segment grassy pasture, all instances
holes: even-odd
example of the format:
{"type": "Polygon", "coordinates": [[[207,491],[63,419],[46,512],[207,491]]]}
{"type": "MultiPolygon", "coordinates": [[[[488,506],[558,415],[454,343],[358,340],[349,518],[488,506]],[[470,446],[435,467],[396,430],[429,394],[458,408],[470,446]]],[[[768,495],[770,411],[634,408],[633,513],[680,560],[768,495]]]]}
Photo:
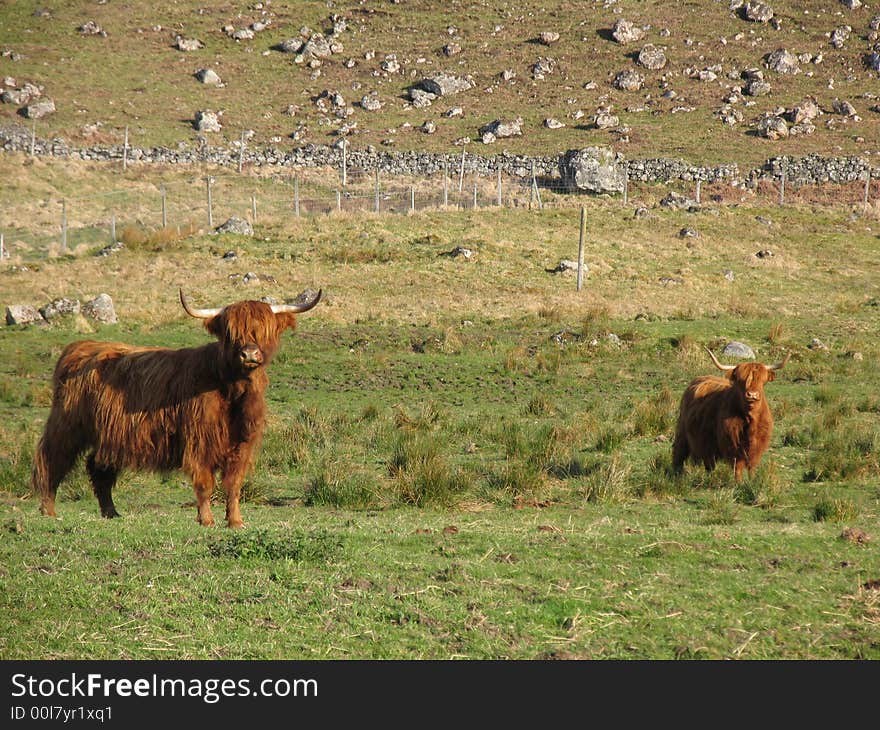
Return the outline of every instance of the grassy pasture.
{"type": "MultiPolygon", "coordinates": [[[[41,304],[56,296],[112,295],[121,323],[100,327],[77,318],[42,327],[0,327],[0,654],[1,658],[878,658],[880,478],[877,216],[805,205],[714,207],[693,214],[653,208],[645,220],[613,201],[589,199],[586,289],[577,295],[573,277],[546,271],[577,252],[577,209],[424,212],[409,216],[333,215],[318,219],[266,218],[251,239],[203,234],[136,241],[110,258],[95,258],[87,241],[72,255],[5,264],[0,273],[1,301],[41,304]],[[257,466],[245,486],[244,532],[198,528],[191,488],[180,475],[125,474],[115,491],[122,520],[102,520],[81,466],[59,490],[59,521],[41,518],[28,488],[31,455],[49,407],[51,366],[64,344],[84,336],[172,346],[199,345],[208,337],[175,303],[181,285],[200,306],[324,286],[326,302],[304,316],[270,368],[269,425],[257,466]],[[678,397],[691,377],[712,371],[702,346],[720,349],[730,338],[748,342],[766,362],[794,355],[767,390],[776,420],[773,442],[759,472],[737,486],[729,469],[668,474],[678,397]],[[460,243],[476,250],[468,263],[439,255],[460,243]],[[234,273],[270,273],[278,282],[243,285],[234,273]],[[701,232],[695,240],[678,238],[684,225],[701,232]],[[220,259],[228,248],[238,251],[237,262],[220,259]],[[814,336],[829,349],[808,348],[814,336]]],[[[72,173],[85,189],[105,172],[83,166],[72,173]]],[[[4,158],[8,173],[29,179],[22,162],[4,158]]],[[[58,185],[73,185],[60,167],[51,171],[58,185]]]]}

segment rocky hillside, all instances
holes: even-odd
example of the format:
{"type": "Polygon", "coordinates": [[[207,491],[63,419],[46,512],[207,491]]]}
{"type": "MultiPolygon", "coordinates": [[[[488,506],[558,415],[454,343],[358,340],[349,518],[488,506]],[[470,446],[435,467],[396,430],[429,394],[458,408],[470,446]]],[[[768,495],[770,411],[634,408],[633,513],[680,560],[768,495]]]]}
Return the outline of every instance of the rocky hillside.
{"type": "Polygon", "coordinates": [[[695,163],[737,162],[744,167],[778,155],[857,155],[880,165],[880,6],[858,0],[769,1],[710,0],[670,3],[659,0],[626,0],[496,3],[455,0],[301,0],[294,2],[180,1],[158,7],[149,2],[76,0],[60,5],[20,0],[0,7],[0,122],[34,123],[40,138],[58,137],[75,146],[121,142],[127,126],[132,145],[191,149],[202,144],[292,149],[307,144],[333,144],[346,137],[354,149],[453,151],[466,144],[470,153],[550,155],[589,145],[609,145],[628,158],[680,157],[695,163]]]}

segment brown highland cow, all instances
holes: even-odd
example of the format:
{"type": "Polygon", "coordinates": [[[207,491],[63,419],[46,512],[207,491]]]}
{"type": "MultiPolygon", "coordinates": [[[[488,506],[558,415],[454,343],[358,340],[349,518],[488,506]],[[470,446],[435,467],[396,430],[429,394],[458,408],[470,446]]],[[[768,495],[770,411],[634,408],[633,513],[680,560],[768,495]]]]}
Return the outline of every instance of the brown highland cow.
{"type": "Polygon", "coordinates": [[[726,377],[702,376],[696,378],[687,386],[681,401],[678,421],[672,452],[673,468],[679,473],[688,458],[701,463],[711,471],[719,460],[731,463],[737,482],[741,479],[743,469],[747,468],[751,474],[769,445],[773,424],[772,416],[764,394],[764,383],[774,380],[776,371],[784,367],[790,356],[790,352],[781,363],[769,366],[759,363],[743,363],[736,365],[722,365],[711,351],[706,349],[718,369],[727,373],[726,377]]]}
{"type": "Polygon", "coordinates": [[[160,470],[182,469],[192,480],[201,525],[213,525],[210,500],[215,484],[215,472],[220,472],[226,496],[226,519],[229,527],[242,527],[239,504],[241,485],[251,466],[264,429],[266,407],[264,393],[268,383],[266,367],[278,347],[281,333],[296,326],[296,314],[307,311],[319,303],[321,292],[302,305],[270,305],[257,301],[243,301],[215,309],[192,309],[181,291],[180,302],[190,316],[204,320],[204,326],[218,341],[195,348],[173,349],[91,341],[73,342],[63,350],[54,370],[52,407],[35,455],[32,479],[34,491],[41,496],[41,513],[54,517],[57,487],[83,452],[90,450],[85,464],[104,518],[118,517],[111,492],[121,469],[160,470]]]}

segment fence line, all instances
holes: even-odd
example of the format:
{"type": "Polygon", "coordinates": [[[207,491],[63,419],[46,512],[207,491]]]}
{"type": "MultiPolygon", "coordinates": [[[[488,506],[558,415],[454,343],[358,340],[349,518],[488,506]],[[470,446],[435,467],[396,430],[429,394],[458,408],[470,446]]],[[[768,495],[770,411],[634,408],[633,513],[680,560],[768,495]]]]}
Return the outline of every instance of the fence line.
{"type": "MultiPolygon", "coordinates": [[[[335,213],[409,214],[422,210],[472,210],[492,206],[513,208],[580,207],[584,196],[567,191],[559,178],[540,177],[533,167],[529,177],[503,176],[500,167],[492,178],[465,172],[464,162],[459,169],[460,190],[450,189],[448,161],[439,172],[427,177],[381,175],[378,167],[367,170],[346,165],[344,181],[314,172],[264,177],[242,176],[227,172],[145,184],[56,200],[41,201],[37,212],[17,212],[14,205],[0,210],[0,230],[6,256],[41,257],[54,250],[63,252],[125,239],[130,228],[150,229],[184,225],[196,230],[200,219],[209,229],[233,216],[257,222],[258,210],[262,221],[276,217],[296,218],[335,213]]],[[[746,190],[716,183],[673,181],[662,185],[637,183],[625,175],[621,193],[617,196],[624,206],[655,203],[660,194],[674,192],[700,205],[707,189],[712,204],[739,203],[746,190]]],[[[870,169],[849,200],[840,195],[841,184],[795,187],[788,184],[786,168],[781,169],[775,184],[766,181],[748,194],[771,205],[775,194],[777,205],[788,205],[806,190],[824,191],[834,186],[828,205],[859,206],[866,215],[870,209],[872,174],[870,169]]]]}

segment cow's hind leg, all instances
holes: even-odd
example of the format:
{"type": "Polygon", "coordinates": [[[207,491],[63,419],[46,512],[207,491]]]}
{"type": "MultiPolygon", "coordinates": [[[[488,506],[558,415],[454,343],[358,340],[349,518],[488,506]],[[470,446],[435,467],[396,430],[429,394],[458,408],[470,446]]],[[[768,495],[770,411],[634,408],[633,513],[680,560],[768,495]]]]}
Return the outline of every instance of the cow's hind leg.
{"type": "Polygon", "coordinates": [[[689,456],[690,452],[686,437],[682,435],[678,434],[673,442],[672,455],[672,463],[673,471],[677,474],[681,472],[685,462],[689,456]]]}
{"type": "Polygon", "coordinates": [[[55,503],[58,486],[73,466],[80,451],[61,440],[55,440],[44,436],[40,441],[35,454],[32,472],[32,490],[41,497],[40,512],[45,516],[56,517],[55,503]]]}
{"type": "Polygon", "coordinates": [[[112,497],[112,490],[117,478],[118,472],[115,468],[98,465],[95,460],[94,453],[87,458],[86,468],[93,486],[93,490],[98,500],[102,516],[106,518],[114,518],[120,516],[114,505],[112,497]]]}

